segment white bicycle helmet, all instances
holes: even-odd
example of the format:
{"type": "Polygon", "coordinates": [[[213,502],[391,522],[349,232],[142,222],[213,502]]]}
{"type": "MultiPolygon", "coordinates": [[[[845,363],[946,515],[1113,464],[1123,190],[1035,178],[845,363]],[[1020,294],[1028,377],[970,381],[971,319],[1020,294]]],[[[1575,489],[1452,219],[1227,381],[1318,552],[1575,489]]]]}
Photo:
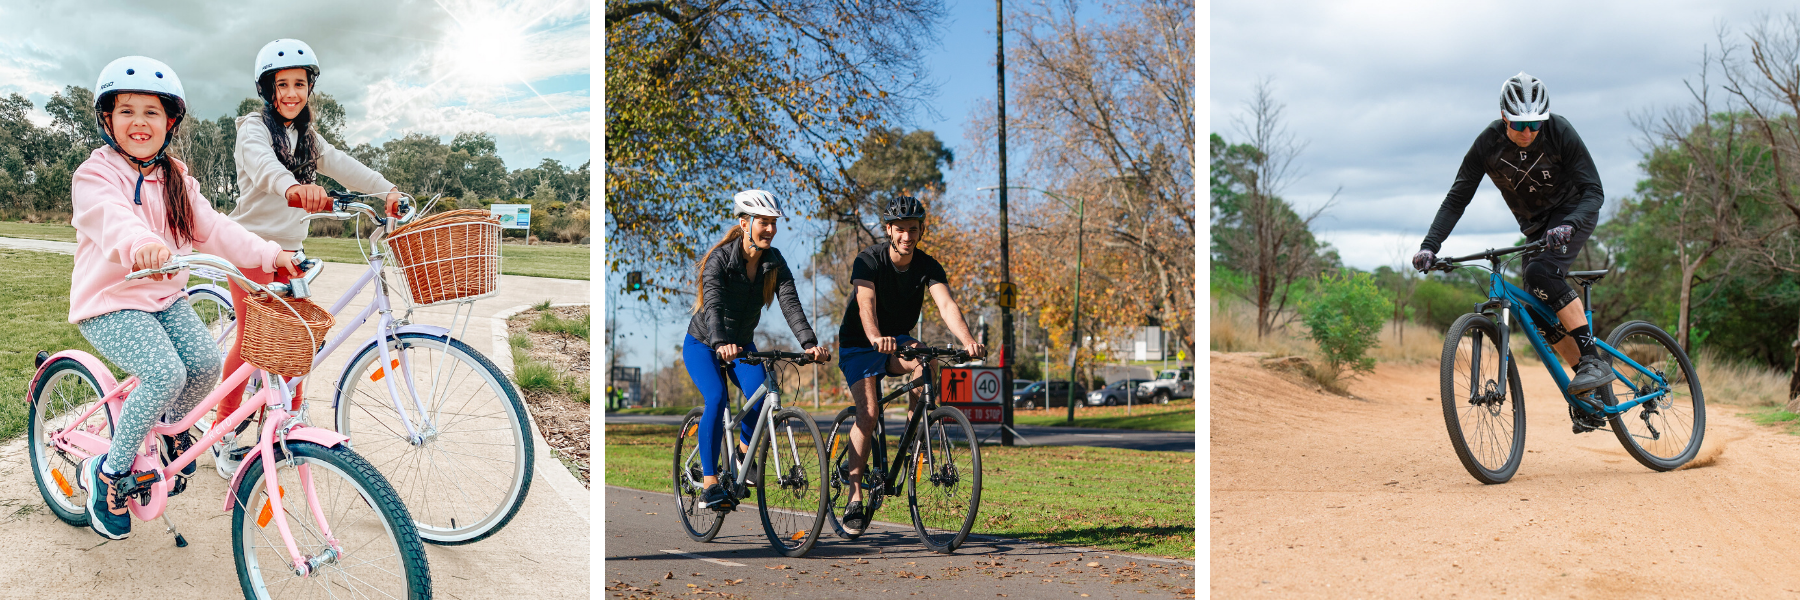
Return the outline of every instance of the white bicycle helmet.
{"type": "MultiPolygon", "coordinates": [[[[163,157],[186,113],[185,92],[176,73],[163,62],[143,56],[128,56],[114,60],[103,68],[95,87],[94,116],[103,141],[129,161],[141,167],[148,167],[163,157]],[[106,116],[110,111],[114,98],[121,93],[149,94],[172,100],[175,106],[172,116],[173,120],[163,144],[155,156],[148,160],[142,160],[128,154],[119,144],[107,127],[106,116]]],[[[142,173],[137,186],[141,194],[142,173]]],[[[136,197],[133,201],[141,204],[141,197],[136,197]]]]}
{"type": "Polygon", "coordinates": [[[309,72],[309,82],[320,74],[320,70],[316,55],[306,43],[293,39],[279,39],[268,43],[257,53],[254,69],[255,75],[254,81],[259,95],[266,101],[270,101],[272,90],[264,90],[263,79],[265,74],[286,69],[303,68],[309,72]]]}
{"type": "Polygon", "coordinates": [[[752,215],[756,216],[785,217],[777,198],[771,193],[761,190],[748,190],[737,193],[734,197],[734,216],[752,215]]]}
{"type": "Polygon", "coordinates": [[[1547,120],[1550,115],[1547,88],[1541,80],[1521,71],[1507,80],[1503,84],[1500,106],[1507,119],[1514,122],[1527,122],[1547,120]]]}

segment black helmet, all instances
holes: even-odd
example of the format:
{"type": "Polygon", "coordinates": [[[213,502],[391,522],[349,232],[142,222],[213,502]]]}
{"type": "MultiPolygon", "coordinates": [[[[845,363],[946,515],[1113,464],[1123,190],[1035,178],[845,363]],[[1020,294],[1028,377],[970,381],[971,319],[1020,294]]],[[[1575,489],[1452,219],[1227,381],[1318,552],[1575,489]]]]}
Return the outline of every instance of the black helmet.
{"type": "Polygon", "coordinates": [[[927,213],[925,207],[917,198],[909,196],[900,196],[889,200],[882,214],[882,222],[891,223],[895,221],[909,219],[924,219],[927,213]]]}

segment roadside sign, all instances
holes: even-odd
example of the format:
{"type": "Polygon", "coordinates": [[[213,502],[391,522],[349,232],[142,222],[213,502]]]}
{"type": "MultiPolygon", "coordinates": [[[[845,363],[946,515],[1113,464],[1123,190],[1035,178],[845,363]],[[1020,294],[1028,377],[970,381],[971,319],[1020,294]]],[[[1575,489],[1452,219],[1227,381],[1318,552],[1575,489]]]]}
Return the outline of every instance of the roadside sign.
{"type": "Polygon", "coordinates": [[[491,213],[500,219],[502,229],[529,229],[531,216],[529,204],[492,204],[490,208],[491,213]]]}
{"type": "Polygon", "coordinates": [[[1002,423],[1002,407],[1000,403],[1007,390],[1001,383],[1001,369],[986,367],[957,368],[947,367],[940,370],[944,405],[956,407],[965,413],[972,423],[1002,423]]]}
{"type": "Polygon", "coordinates": [[[1010,282],[1003,282],[998,284],[998,306],[1005,308],[1016,308],[1016,285],[1010,282]]]}

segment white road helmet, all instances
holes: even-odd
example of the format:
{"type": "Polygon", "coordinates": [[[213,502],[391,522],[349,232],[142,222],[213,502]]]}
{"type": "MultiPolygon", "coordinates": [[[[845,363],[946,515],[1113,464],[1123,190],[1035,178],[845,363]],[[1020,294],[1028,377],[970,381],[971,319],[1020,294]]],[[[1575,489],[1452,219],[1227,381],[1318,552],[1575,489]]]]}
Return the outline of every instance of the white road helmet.
{"type": "MultiPolygon", "coordinates": [[[[141,167],[148,167],[165,156],[168,147],[175,137],[175,132],[186,114],[185,94],[177,74],[163,62],[143,56],[128,56],[114,60],[103,68],[95,87],[94,115],[103,141],[123,157],[141,167]],[[106,119],[115,98],[122,93],[149,94],[172,100],[174,104],[171,126],[162,146],[153,158],[142,160],[128,154],[111,134],[106,119]]],[[[135,203],[141,204],[141,187],[144,176],[140,173],[135,203]]]]}
{"type": "Polygon", "coordinates": [[[737,193],[734,197],[734,216],[752,215],[756,216],[785,217],[777,198],[771,193],[760,190],[748,190],[737,193]]]}
{"type": "Polygon", "coordinates": [[[1508,120],[1515,122],[1529,122],[1549,119],[1550,114],[1547,88],[1541,80],[1521,71],[1504,82],[1500,104],[1503,113],[1508,120]]]}
{"type": "Polygon", "coordinates": [[[270,101],[272,90],[264,90],[263,79],[265,74],[288,69],[303,68],[307,70],[311,78],[315,78],[321,73],[315,52],[305,43],[294,39],[279,39],[268,43],[257,53],[254,70],[258,94],[266,101],[270,101]]]}

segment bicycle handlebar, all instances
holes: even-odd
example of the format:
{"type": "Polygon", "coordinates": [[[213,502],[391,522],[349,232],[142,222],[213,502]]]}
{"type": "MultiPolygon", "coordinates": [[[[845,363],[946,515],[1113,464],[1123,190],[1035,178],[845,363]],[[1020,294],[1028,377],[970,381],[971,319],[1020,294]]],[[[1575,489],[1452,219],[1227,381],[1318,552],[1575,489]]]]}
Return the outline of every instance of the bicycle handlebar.
{"type": "Polygon", "coordinates": [[[1480,260],[1495,260],[1503,256],[1525,251],[1538,250],[1546,247],[1546,243],[1543,239],[1523,245],[1498,249],[1489,249],[1480,253],[1462,257],[1450,258],[1440,258],[1436,260],[1429,270],[1439,270],[1448,272],[1454,269],[1458,263],[1480,260]]]}
{"type": "Polygon", "coordinates": [[[281,296],[290,296],[296,287],[304,288],[314,280],[323,269],[316,268],[323,263],[317,259],[305,259],[303,254],[295,253],[304,259],[298,267],[303,273],[302,286],[293,286],[286,284],[272,284],[264,285],[247,279],[237,267],[229,261],[214,255],[196,253],[187,255],[173,257],[161,267],[136,271],[127,275],[126,280],[132,280],[159,274],[171,274],[197,266],[205,266],[217,269],[230,278],[242,283],[248,289],[254,292],[259,291],[281,296]]]}
{"type": "Polygon", "coordinates": [[[752,352],[746,353],[745,363],[753,365],[761,364],[767,361],[775,361],[780,360],[791,361],[801,365],[825,361],[814,361],[807,354],[799,353],[771,351],[772,352],[752,352]]]}
{"type": "MultiPolygon", "coordinates": [[[[303,218],[303,222],[321,219],[346,220],[354,218],[360,214],[368,215],[376,224],[385,225],[389,218],[382,212],[367,204],[354,201],[358,198],[371,197],[383,197],[387,194],[361,194],[339,191],[328,191],[327,195],[333,199],[332,212],[312,213],[303,218]]],[[[397,203],[402,216],[393,218],[397,224],[410,223],[417,215],[417,206],[410,195],[402,192],[391,192],[402,196],[397,203]]],[[[299,207],[295,201],[288,201],[290,207],[299,207]]]]}
{"type": "Polygon", "coordinates": [[[934,348],[926,346],[900,348],[896,350],[896,356],[909,359],[920,358],[932,358],[941,357],[954,358],[959,362],[964,362],[970,359],[971,355],[965,350],[945,348],[934,348]]]}

